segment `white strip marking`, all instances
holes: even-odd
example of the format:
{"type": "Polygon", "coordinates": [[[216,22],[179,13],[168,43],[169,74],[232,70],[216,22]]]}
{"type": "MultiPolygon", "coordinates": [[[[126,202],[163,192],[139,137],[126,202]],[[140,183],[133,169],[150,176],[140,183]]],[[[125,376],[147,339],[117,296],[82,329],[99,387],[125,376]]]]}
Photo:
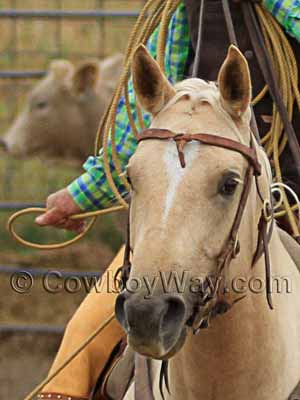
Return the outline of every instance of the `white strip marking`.
{"type": "Polygon", "coordinates": [[[164,160],[168,177],[168,187],[163,217],[163,223],[166,225],[169,214],[174,202],[176,195],[177,190],[187,171],[198,154],[197,149],[198,143],[195,142],[187,143],[184,149],[184,155],[186,164],[186,168],[182,168],[180,164],[177,148],[175,143],[170,142],[167,146],[164,156],[164,160]]]}

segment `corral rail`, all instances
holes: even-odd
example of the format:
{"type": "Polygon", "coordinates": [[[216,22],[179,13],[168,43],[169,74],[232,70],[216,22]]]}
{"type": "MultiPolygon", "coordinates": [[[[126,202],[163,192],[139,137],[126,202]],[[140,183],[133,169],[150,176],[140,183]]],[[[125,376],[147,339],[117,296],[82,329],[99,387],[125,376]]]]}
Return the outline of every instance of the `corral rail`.
{"type": "MultiPolygon", "coordinates": [[[[107,45],[106,49],[99,44],[97,51],[82,48],[82,54],[78,50],[72,53],[64,54],[62,35],[62,26],[67,21],[93,21],[99,25],[99,32],[102,36],[102,42],[106,41],[107,33],[103,21],[111,18],[115,21],[123,21],[132,20],[139,15],[139,11],[117,10],[106,7],[106,9],[98,9],[106,2],[102,0],[95,0],[95,10],[63,10],[63,0],[54,1],[57,9],[45,10],[16,9],[17,5],[26,6],[26,2],[20,3],[16,0],[11,0],[7,9],[0,9],[0,16],[1,22],[10,21],[12,32],[8,47],[1,50],[0,54],[5,58],[1,63],[0,80],[3,88],[2,93],[6,93],[7,109],[5,113],[1,112],[0,118],[2,125],[1,129],[11,122],[18,111],[20,104],[19,100],[20,94],[17,87],[25,87],[25,92],[35,79],[43,78],[47,71],[34,63],[34,54],[39,50],[20,50],[19,45],[20,41],[19,37],[20,33],[19,24],[23,21],[51,21],[55,26],[54,36],[55,42],[55,50],[43,53],[45,61],[55,58],[71,56],[75,61],[84,57],[96,57],[101,58],[107,55],[113,50],[107,45]],[[19,61],[18,56],[32,56],[32,65],[23,67],[19,61]],[[10,60],[11,64],[6,63],[6,57],[10,60]],[[14,90],[5,90],[12,87],[14,90]]],[[[0,199],[0,212],[4,217],[5,213],[19,210],[30,207],[43,207],[41,203],[22,201],[26,196],[17,197],[11,190],[13,179],[18,173],[14,163],[7,159],[7,164],[2,164],[2,184],[9,183],[4,194],[0,199]]],[[[22,324],[8,323],[0,325],[0,333],[6,335],[16,334],[22,338],[25,334],[62,336],[65,328],[63,325],[56,325],[22,324]]],[[[24,270],[38,277],[48,272],[48,268],[25,268],[18,265],[5,265],[0,259],[0,269],[0,274],[11,275],[16,272],[24,270]]],[[[99,275],[99,273],[79,271],[59,271],[64,276],[85,276],[89,277],[99,275]]],[[[6,229],[3,224],[2,230],[6,229]]],[[[139,4],[145,3],[141,0],[139,4]]],[[[41,199],[41,195],[36,198],[41,199]]]]}

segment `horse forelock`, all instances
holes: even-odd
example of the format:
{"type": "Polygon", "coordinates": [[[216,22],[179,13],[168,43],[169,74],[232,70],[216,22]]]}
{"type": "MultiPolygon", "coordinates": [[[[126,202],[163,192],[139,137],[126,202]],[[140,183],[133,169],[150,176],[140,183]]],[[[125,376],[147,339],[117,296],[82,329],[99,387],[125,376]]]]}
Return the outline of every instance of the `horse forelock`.
{"type": "MultiPolygon", "coordinates": [[[[166,105],[160,112],[167,112],[172,106],[180,101],[184,97],[188,95],[194,109],[202,103],[209,103],[220,119],[224,119],[240,142],[244,144],[249,144],[249,138],[243,137],[232,117],[223,107],[220,98],[220,94],[217,83],[212,81],[207,81],[197,78],[190,78],[180,82],[175,85],[176,94],[166,105]]],[[[242,117],[243,121],[248,124],[250,123],[251,112],[249,108],[242,117]]]]}
{"type": "MultiPolygon", "coordinates": [[[[245,137],[240,131],[237,125],[232,118],[232,117],[224,108],[220,99],[220,94],[217,82],[213,81],[207,81],[197,78],[190,78],[180,82],[175,85],[176,94],[165,106],[162,111],[166,112],[175,104],[179,102],[183,97],[188,96],[192,104],[192,108],[195,108],[202,103],[208,103],[216,113],[218,117],[225,120],[226,124],[230,126],[231,130],[239,141],[245,145],[249,145],[251,132],[249,126],[249,137],[245,137]]],[[[268,157],[263,148],[260,147],[258,143],[255,143],[258,151],[258,156],[266,172],[269,184],[272,184],[272,175],[270,163],[268,157]]],[[[242,117],[243,122],[250,126],[251,112],[250,106],[242,117]]]]}

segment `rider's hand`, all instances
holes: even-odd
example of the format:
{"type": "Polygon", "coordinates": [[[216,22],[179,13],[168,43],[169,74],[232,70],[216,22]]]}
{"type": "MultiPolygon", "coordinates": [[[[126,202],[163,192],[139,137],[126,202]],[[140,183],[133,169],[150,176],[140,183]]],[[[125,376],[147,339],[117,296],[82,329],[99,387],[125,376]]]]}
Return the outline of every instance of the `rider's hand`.
{"type": "Polygon", "coordinates": [[[77,232],[78,234],[84,230],[84,222],[79,220],[75,221],[71,220],[69,217],[74,214],[80,213],[81,211],[72,198],[67,189],[63,189],[51,195],[47,198],[46,204],[47,212],[40,216],[36,218],[35,222],[41,226],[53,226],[59,228],[77,232]]]}

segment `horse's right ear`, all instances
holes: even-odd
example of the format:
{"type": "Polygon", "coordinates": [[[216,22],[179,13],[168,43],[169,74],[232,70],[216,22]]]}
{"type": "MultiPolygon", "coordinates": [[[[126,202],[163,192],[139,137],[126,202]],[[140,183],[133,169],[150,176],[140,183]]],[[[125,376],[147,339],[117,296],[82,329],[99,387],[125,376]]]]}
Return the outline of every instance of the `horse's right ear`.
{"type": "Polygon", "coordinates": [[[168,102],[176,93],[174,89],[167,79],[156,61],[152,57],[144,45],[139,45],[134,54],[132,65],[132,71],[133,83],[138,102],[145,111],[149,112],[153,115],[157,114],[168,102]]]}

